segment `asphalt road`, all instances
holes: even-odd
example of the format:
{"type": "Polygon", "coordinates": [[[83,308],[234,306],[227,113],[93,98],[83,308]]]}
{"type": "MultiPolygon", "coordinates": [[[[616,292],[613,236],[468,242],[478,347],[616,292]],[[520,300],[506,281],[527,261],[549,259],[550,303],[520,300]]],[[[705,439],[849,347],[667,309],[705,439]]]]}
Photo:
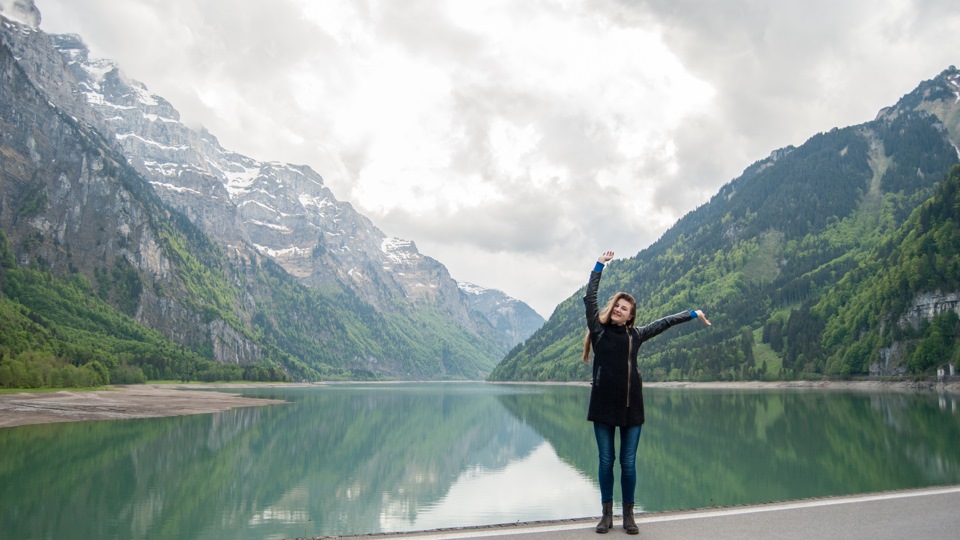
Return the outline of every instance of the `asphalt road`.
{"type": "Polygon", "coordinates": [[[534,523],[366,536],[360,537],[368,540],[421,538],[433,540],[463,538],[538,540],[641,538],[647,540],[738,540],[743,539],[810,540],[960,540],[960,485],[757,505],[672,512],[638,514],[639,536],[629,536],[623,531],[619,517],[614,520],[614,529],[605,535],[597,535],[593,530],[597,519],[534,523]]]}

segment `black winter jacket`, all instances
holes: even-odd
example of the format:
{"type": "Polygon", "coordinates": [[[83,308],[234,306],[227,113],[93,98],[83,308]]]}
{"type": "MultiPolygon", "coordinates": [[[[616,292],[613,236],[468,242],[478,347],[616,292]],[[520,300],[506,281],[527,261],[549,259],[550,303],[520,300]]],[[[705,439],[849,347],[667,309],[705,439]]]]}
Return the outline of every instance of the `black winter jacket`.
{"type": "Polygon", "coordinates": [[[594,353],[592,386],[587,420],[613,426],[631,426],[643,424],[645,419],[642,392],[642,380],[637,365],[638,349],[643,342],[656,336],[672,326],[692,320],[691,312],[682,312],[659,319],[643,327],[630,327],[600,323],[597,296],[601,272],[596,270],[591,273],[584,299],[587,325],[594,353]]]}

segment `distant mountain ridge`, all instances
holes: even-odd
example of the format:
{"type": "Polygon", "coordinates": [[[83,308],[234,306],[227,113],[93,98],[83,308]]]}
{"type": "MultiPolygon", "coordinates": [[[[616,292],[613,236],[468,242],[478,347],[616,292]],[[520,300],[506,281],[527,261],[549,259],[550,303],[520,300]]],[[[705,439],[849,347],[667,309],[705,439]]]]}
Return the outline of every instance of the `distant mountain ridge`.
{"type": "MultiPolygon", "coordinates": [[[[946,268],[958,268],[956,248],[943,238],[955,238],[949,224],[960,222],[960,205],[941,204],[939,215],[947,217],[935,240],[928,237],[927,258],[905,255],[906,246],[895,247],[894,238],[918,236],[916,212],[953,182],[946,176],[960,160],[960,73],[953,65],[865,123],[817,134],[800,146],[779,149],[749,167],[702,206],[684,216],[656,242],[635,256],[614,261],[605,271],[600,296],[624,289],[638,298],[638,320],[643,322],[686,309],[704,308],[715,325],[709,329],[686,324],[643,346],[643,375],[649,380],[780,379],[904,374],[932,376],[933,362],[927,349],[941,351],[945,363],[960,362],[960,330],[955,319],[937,319],[960,314],[960,285],[946,268]],[[899,275],[896,287],[876,282],[890,260],[910,260],[909,275],[899,275]],[[852,304],[856,295],[870,292],[874,303],[852,304]],[[929,346],[928,340],[944,339],[952,345],[929,346]],[[907,330],[902,320],[911,312],[913,330],[907,330]],[[937,337],[926,336],[930,327],[939,328],[937,337]],[[863,290],[851,286],[854,278],[863,290]]],[[[561,303],[541,330],[512,350],[490,375],[493,380],[589,380],[590,372],[579,360],[584,332],[582,290],[561,303]]],[[[584,282],[593,262],[584,261],[584,282]]]]}
{"type": "MultiPolygon", "coordinates": [[[[141,284],[127,294],[128,314],[204,357],[245,366],[261,362],[266,338],[279,353],[267,363],[290,371],[292,361],[298,377],[482,378],[509,349],[541,324],[543,319],[523,303],[503,296],[498,303],[465,293],[438,260],[423,256],[413,242],[388,237],[346,203],[336,200],[319,175],[308,167],[258,161],[222,148],[211,133],[190,131],[165,99],[151,94],[141,83],[128,80],[113,62],[92,59],[79,36],[49,36],[31,25],[2,19],[1,42],[9,63],[2,103],[15,111],[24,109],[10,89],[31,87],[44,96],[51,110],[6,118],[0,202],[11,211],[0,214],[10,249],[22,265],[40,257],[56,276],[84,273],[95,284],[115,259],[141,284]],[[191,272],[223,274],[216,287],[233,300],[219,299],[216,307],[189,306],[183,300],[160,300],[149,291],[166,279],[182,280],[160,237],[146,245],[100,248],[112,242],[84,233],[67,245],[64,233],[53,238],[35,232],[63,226],[90,200],[71,191],[55,205],[51,193],[57,181],[45,160],[59,161],[62,157],[27,159],[20,173],[12,174],[9,164],[36,155],[37,137],[17,132],[62,112],[76,133],[97,139],[99,157],[84,157],[84,164],[107,158],[111,174],[93,179],[96,184],[122,174],[127,179],[121,184],[153,200],[149,209],[123,209],[112,201],[100,203],[100,236],[116,233],[125,238],[141,226],[139,220],[186,220],[200,228],[183,232],[196,241],[213,241],[191,272]],[[327,313],[280,313],[288,307],[273,304],[283,296],[271,287],[282,287],[289,292],[335,306],[327,313]],[[285,280],[264,280],[272,260],[308,289],[296,294],[285,280]],[[270,336],[277,332],[290,334],[293,326],[282,322],[292,315],[317,326],[278,341],[270,336]],[[26,192],[38,202],[32,224],[15,218],[26,192]],[[77,254],[96,242],[99,260],[76,265],[77,254]],[[345,338],[329,320],[356,318],[345,338]],[[211,328],[230,329],[233,337],[226,340],[211,328]]],[[[63,132],[57,144],[70,145],[73,137],[63,132]]],[[[59,181],[77,181],[71,172],[59,181]]],[[[71,225],[79,231],[94,224],[71,225]]]]}
{"type": "Polygon", "coordinates": [[[532,308],[520,301],[507,295],[501,291],[482,287],[468,282],[460,282],[459,287],[467,296],[471,308],[483,314],[490,323],[501,332],[514,338],[517,345],[531,335],[543,324],[543,320],[532,308]]]}

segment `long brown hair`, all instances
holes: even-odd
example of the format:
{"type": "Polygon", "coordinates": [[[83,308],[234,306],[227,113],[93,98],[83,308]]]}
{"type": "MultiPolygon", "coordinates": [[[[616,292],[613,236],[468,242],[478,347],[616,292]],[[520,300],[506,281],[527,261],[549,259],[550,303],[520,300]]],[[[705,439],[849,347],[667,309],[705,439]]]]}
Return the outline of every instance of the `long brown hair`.
{"type": "MultiPolygon", "coordinates": [[[[609,324],[612,310],[618,301],[622,299],[629,303],[631,307],[631,313],[625,325],[629,328],[634,327],[636,316],[636,301],[630,294],[623,292],[618,292],[611,297],[599,314],[599,322],[604,325],[609,324]]],[[[590,338],[590,331],[588,328],[584,341],[584,346],[582,360],[588,364],[592,345],[590,338]]]]}

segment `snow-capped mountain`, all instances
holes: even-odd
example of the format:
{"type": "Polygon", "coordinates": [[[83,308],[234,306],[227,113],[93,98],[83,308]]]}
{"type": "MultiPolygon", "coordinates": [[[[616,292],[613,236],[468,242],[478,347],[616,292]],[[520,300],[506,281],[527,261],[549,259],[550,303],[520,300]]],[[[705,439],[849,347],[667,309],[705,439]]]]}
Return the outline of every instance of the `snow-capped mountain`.
{"type": "MultiPolygon", "coordinates": [[[[185,126],[173,104],[151,93],[143,83],[127,79],[118,65],[110,60],[94,59],[79,35],[48,35],[37,28],[40,17],[31,1],[16,1],[19,16],[3,22],[2,40],[32,83],[45,94],[53,106],[104,136],[149,183],[162,201],[181,212],[236,259],[267,256],[309,287],[346,286],[381,313],[432,310],[473,334],[498,340],[498,349],[505,351],[529,335],[543,321],[527,305],[515,300],[500,303],[476,302],[476,296],[463,291],[441,263],[420,253],[412,241],[390,238],[348,203],[339,201],[324,183],[322,176],[307,166],[259,161],[221,147],[214,134],[185,126]],[[516,320],[523,328],[510,326],[516,320]],[[489,305],[494,312],[483,311],[489,305]]],[[[12,13],[7,5],[1,14],[6,16],[12,13]]]]}
{"type": "MultiPolygon", "coordinates": [[[[389,310],[399,297],[418,305],[433,305],[460,323],[476,330],[476,322],[444,265],[418,252],[413,242],[388,238],[369,219],[355,211],[349,203],[339,201],[324,184],[323,178],[309,167],[273,162],[261,162],[223,148],[212,133],[194,131],[181,122],[178,111],[162,97],[151,94],[144,84],[127,79],[118,65],[109,60],[92,59],[80,36],[73,35],[50,35],[53,45],[62,56],[81,99],[68,101],[65,108],[115,139],[133,166],[147,178],[160,197],[186,214],[219,242],[241,252],[250,246],[273,259],[308,285],[322,285],[336,279],[344,282],[377,307],[389,310]],[[93,115],[77,109],[90,109],[93,115]]],[[[46,58],[37,71],[55,74],[56,59],[46,58]]]]}
{"type": "Polygon", "coordinates": [[[459,287],[467,296],[470,306],[475,310],[484,314],[486,318],[498,331],[511,337],[518,344],[531,335],[543,325],[544,321],[541,316],[526,304],[498,290],[486,288],[467,282],[460,282],[459,287]]]}

